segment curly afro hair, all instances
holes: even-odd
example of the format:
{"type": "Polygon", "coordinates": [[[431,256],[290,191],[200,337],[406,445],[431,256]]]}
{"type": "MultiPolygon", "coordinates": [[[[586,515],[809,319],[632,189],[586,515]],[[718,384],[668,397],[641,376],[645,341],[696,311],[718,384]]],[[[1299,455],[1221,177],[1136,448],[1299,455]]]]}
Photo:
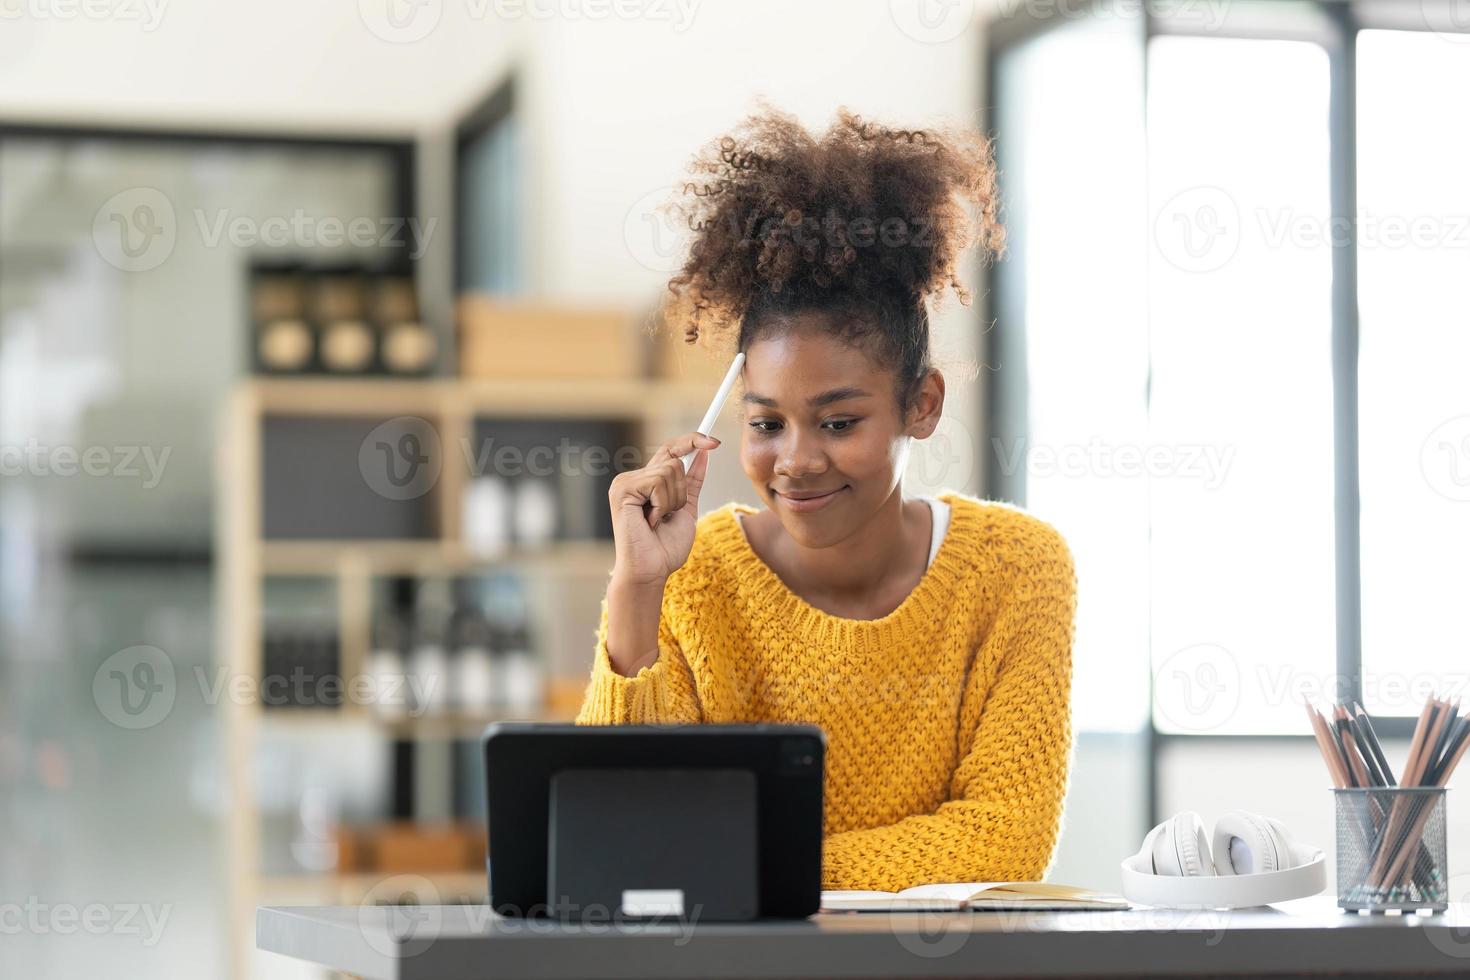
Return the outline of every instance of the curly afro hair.
{"type": "Polygon", "coordinates": [[[695,155],[678,208],[692,233],[683,267],[669,280],[670,308],[666,320],[683,324],[686,342],[725,335],[737,326],[736,349],[744,350],[763,334],[784,328],[794,314],[821,313],[826,327],[897,369],[896,394],[905,410],[930,367],[927,300],[951,287],[966,306],[972,297],[957,273],[963,251],[975,244],[984,262],[1004,252],[1004,230],[998,219],[996,172],[990,141],[974,131],[889,129],[841,108],[825,134],[814,136],[790,115],[765,106],[695,155]]]}

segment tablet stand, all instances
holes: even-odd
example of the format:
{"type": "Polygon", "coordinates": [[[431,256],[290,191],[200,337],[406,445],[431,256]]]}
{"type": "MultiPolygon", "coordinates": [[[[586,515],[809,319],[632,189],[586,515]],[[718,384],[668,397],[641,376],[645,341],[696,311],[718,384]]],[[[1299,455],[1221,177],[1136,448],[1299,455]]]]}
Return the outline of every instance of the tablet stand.
{"type": "Polygon", "coordinates": [[[759,917],[757,883],[757,794],[755,774],[745,769],[622,768],[561,770],[551,778],[548,829],[547,903],[552,916],[571,921],[606,922],[628,919],[670,918],[691,921],[747,921],[759,917]]]}

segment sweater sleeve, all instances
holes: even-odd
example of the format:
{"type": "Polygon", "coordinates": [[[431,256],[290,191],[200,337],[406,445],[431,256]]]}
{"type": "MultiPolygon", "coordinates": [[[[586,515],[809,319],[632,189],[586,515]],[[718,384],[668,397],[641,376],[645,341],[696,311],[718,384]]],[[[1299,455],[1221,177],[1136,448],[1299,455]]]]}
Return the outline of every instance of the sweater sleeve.
{"type": "Polygon", "coordinates": [[[670,627],[667,609],[661,617],[658,639],[659,656],[654,663],[643,667],[632,677],[621,675],[612,667],[607,650],[607,599],[603,598],[591,676],[574,723],[580,725],[646,724],[661,723],[697,723],[702,721],[702,709],[691,669],[670,627]]]}
{"type": "Polygon", "coordinates": [[[1009,593],[980,648],[971,678],[986,663],[1000,664],[975,728],[952,778],[950,796],[933,814],[914,815],[887,826],[834,833],[824,840],[822,888],[896,891],[922,883],[1042,880],[1050,867],[1061,828],[1062,810],[1072,756],[1071,689],[1076,583],[1071,555],[1061,536],[1052,531],[1040,559],[1018,570],[1009,593]]]}

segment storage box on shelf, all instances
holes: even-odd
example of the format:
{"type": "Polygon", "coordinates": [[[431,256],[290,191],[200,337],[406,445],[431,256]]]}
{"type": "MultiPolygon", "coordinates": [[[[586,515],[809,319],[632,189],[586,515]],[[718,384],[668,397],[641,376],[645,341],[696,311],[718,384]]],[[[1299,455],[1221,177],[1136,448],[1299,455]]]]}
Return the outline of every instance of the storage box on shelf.
{"type": "Polygon", "coordinates": [[[468,294],[457,303],[460,372],[464,378],[514,381],[529,377],[546,379],[635,380],[642,371],[643,351],[633,318],[621,310],[560,308],[468,294]]]}
{"type": "Polygon", "coordinates": [[[728,337],[712,348],[707,342],[686,343],[682,328],[670,324],[665,307],[639,315],[620,310],[556,308],[480,295],[462,296],[456,310],[461,375],[467,380],[513,381],[527,377],[568,380],[630,381],[647,374],[662,381],[705,385],[722,379],[733,351],[724,351],[728,337]]]}

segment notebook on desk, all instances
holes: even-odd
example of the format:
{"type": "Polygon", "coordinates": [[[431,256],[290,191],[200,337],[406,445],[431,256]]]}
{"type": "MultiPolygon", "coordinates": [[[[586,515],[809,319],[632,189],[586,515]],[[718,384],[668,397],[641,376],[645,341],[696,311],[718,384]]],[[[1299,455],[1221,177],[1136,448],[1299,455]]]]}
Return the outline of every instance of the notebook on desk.
{"type": "Polygon", "coordinates": [[[899,911],[1014,910],[1110,910],[1130,908],[1129,903],[1120,896],[1077,887],[1045,882],[972,882],[924,884],[893,892],[852,890],[822,891],[820,911],[899,911]]]}

